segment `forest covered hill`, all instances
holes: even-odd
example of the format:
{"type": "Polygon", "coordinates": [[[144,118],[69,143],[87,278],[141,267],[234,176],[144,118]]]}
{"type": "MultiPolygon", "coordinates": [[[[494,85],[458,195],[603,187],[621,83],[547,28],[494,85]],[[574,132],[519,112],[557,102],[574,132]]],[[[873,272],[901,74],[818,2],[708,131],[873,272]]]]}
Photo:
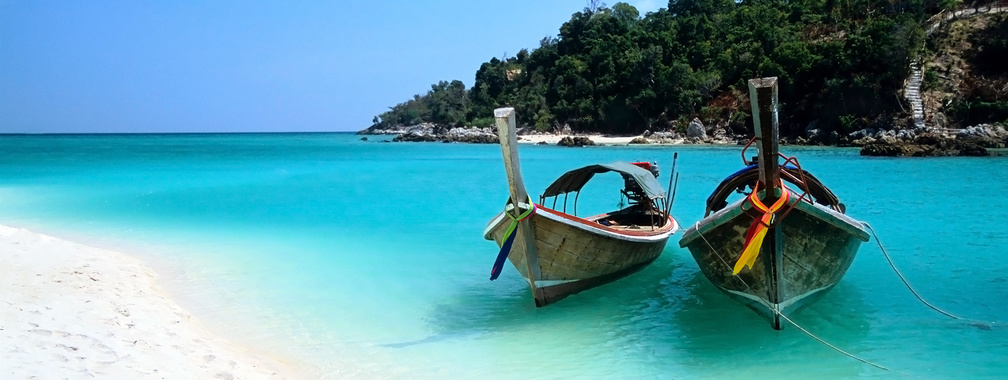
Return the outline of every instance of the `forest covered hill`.
{"type": "MultiPolygon", "coordinates": [[[[469,89],[460,81],[440,81],[424,95],[417,94],[374,118],[369,134],[427,122],[447,127],[492,125],[492,109],[503,106],[516,107],[520,124],[548,132],[569,128],[573,131],[631,135],[649,131],[683,130],[694,117],[735,134],[748,134],[750,118],[746,80],[757,77],[778,76],[782,136],[797,136],[812,128],[845,134],[865,128],[886,129],[912,128],[913,122],[903,90],[913,62],[924,62],[922,93],[931,123],[940,122],[942,128],[1008,121],[1008,22],[1005,13],[978,18],[960,27],[928,33],[928,26],[940,12],[964,8],[956,0],[764,0],[736,2],[732,0],[674,0],[664,9],[641,16],[633,6],[622,2],[609,7],[593,1],[560,26],[558,36],[544,38],[536,49],[522,49],[514,57],[492,58],[476,71],[474,85],[469,89]]],[[[997,6],[999,1],[984,1],[968,5],[975,8],[997,6]]]]}

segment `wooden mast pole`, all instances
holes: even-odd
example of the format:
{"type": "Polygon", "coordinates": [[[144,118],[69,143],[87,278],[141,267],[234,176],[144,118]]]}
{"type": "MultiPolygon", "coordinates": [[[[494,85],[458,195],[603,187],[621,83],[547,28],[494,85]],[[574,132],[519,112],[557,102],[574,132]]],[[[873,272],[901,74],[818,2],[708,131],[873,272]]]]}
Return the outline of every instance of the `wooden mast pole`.
{"type": "MultiPolygon", "coordinates": [[[[516,122],[515,110],[511,107],[494,109],[494,114],[504,161],[504,165],[509,185],[510,194],[514,207],[513,216],[517,216],[524,211],[519,209],[518,204],[530,201],[521,175],[519,158],[517,149],[516,122]]],[[[511,251],[524,246],[524,254],[526,255],[527,277],[536,305],[541,306],[546,304],[544,291],[536,286],[536,280],[542,278],[535,246],[535,233],[528,222],[518,223],[514,244],[511,251]]]]}
{"type": "MultiPolygon", "coordinates": [[[[778,145],[779,141],[778,108],[778,77],[750,79],[748,83],[752,109],[756,146],[758,150],[757,160],[760,176],[759,180],[765,192],[764,204],[771,204],[778,199],[778,189],[781,193],[787,189],[781,189],[778,159],[779,155],[778,145]]],[[[768,298],[771,315],[771,324],[774,329],[781,329],[780,307],[782,282],[783,244],[781,229],[774,226],[767,232],[770,238],[764,241],[761,255],[764,259],[768,283],[768,298]]]]}
{"type": "Polygon", "coordinates": [[[760,173],[760,181],[765,189],[777,188],[779,183],[778,146],[779,137],[778,130],[777,97],[778,99],[777,77],[749,79],[749,89],[753,116],[756,145],[759,152],[757,159],[760,173]]]}

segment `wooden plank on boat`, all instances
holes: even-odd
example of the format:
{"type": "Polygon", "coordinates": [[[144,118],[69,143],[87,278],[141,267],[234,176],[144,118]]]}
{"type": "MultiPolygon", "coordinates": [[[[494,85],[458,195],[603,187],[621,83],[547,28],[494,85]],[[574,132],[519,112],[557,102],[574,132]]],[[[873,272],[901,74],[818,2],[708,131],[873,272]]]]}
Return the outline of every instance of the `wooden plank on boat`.
{"type": "MultiPolygon", "coordinates": [[[[784,189],[780,187],[778,158],[779,154],[778,146],[779,140],[777,109],[778,94],[776,77],[752,79],[748,82],[753,115],[754,131],[758,153],[757,157],[761,183],[766,190],[764,204],[770,204],[778,200],[778,188],[783,196],[784,189]]],[[[774,329],[781,329],[779,304],[782,300],[781,289],[784,285],[780,270],[783,259],[781,232],[779,226],[772,226],[767,233],[769,239],[764,240],[761,255],[765,263],[764,267],[768,281],[767,297],[771,310],[770,322],[774,329]]]]}
{"type": "Polygon", "coordinates": [[[748,81],[754,125],[754,133],[757,141],[756,145],[759,151],[757,158],[760,172],[760,181],[768,188],[777,185],[779,177],[778,171],[778,145],[779,139],[777,109],[778,92],[777,87],[777,77],[752,79],[748,81]]]}
{"type": "MultiPolygon", "coordinates": [[[[515,206],[514,214],[521,214],[517,206],[520,203],[526,202],[530,199],[525,188],[520,169],[520,162],[517,149],[516,122],[515,110],[511,107],[495,109],[494,114],[503,156],[505,169],[508,180],[511,199],[515,206]]],[[[526,254],[527,278],[537,306],[544,305],[547,301],[544,294],[536,285],[536,279],[541,278],[540,269],[535,247],[535,234],[529,223],[519,223],[516,232],[523,240],[526,254]]]]}

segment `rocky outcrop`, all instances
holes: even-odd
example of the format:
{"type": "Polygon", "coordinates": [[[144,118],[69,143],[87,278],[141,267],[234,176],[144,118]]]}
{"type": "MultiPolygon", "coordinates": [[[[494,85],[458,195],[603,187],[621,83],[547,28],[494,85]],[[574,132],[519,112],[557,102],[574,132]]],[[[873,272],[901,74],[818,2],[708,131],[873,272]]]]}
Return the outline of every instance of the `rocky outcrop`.
{"type": "Polygon", "coordinates": [[[810,123],[806,128],[804,139],[796,141],[797,144],[804,145],[838,145],[840,142],[840,137],[838,132],[834,131],[830,131],[828,132],[820,128],[820,122],[817,120],[810,123]]]}
{"type": "MultiPolygon", "coordinates": [[[[813,123],[806,128],[806,136],[780,140],[781,144],[854,146],[863,148],[860,154],[870,156],[901,156],[912,157],[935,156],[983,156],[991,154],[987,149],[1008,147],[1008,130],[1002,126],[983,124],[959,130],[945,130],[941,133],[922,128],[893,130],[863,129],[841,137],[835,132],[823,132],[813,123]]],[[[498,140],[495,128],[459,127],[450,128],[431,124],[421,124],[397,129],[400,133],[391,141],[400,142],[448,142],[497,144],[498,140]]],[[[673,131],[645,132],[642,136],[631,140],[628,144],[745,144],[747,137],[729,134],[729,130],[722,126],[706,127],[696,118],[690,125],[694,132],[685,134],[673,131]]],[[[593,146],[597,144],[587,136],[565,136],[556,145],[574,147],[593,146]]],[[[519,138],[541,134],[532,129],[526,128],[519,131],[519,138]]]]}
{"type": "Polygon", "coordinates": [[[368,128],[357,132],[357,135],[394,135],[407,134],[412,132],[423,131],[428,129],[432,129],[436,126],[432,123],[423,123],[415,125],[401,125],[388,128],[381,128],[374,126],[368,128]]]}
{"type": "Polygon", "coordinates": [[[659,131],[657,132],[645,131],[642,137],[650,143],[659,144],[683,144],[685,141],[685,137],[676,132],[672,131],[659,131]]]}
{"type": "Polygon", "coordinates": [[[583,136],[564,136],[557,144],[558,146],[575,147],[591,146],[596,145],[590,138],[583,136]]]}
{"type": "Polygon", "coordinates": [[[627,144],[632,145],[643,145],[650,144],[650,142],[647,138],[643,137],[637,137],[633,139],[627,144]]]}
{"type": "Polygon", "coordinates": [[[684,134],[672,130],[655,132],[645,131],[642,136],[648,142],[641,142],[642,144],[646,143],[657,144],[710,144],[721,145],[745,143],[746,137],[731,134],[725,123],[721,123],[711,126],[705,126],[698,118],[694,118],[688,125],[684,134]]]}
{"type": "Polygon", "coordinates": [[[889,156],[896,157],[900,156],[911,157],[952,156],[986,156],[990,155],[985,146],[991,144],[989,140],[968,137],[964,138],[949,137],[945,135],[926,133],[912,139],[902,140],[894,137],[886,136],[866,144],[859,154],[866,156],[889,156]]]}
{"type": "Polygon", "coordinates": [[[701,141],[706,139],[707,135],[706,130],[703,124],[698,118],[694,118],[689,124],[686,131],[686,137],[689,139],[695,139],[701,141]]]}
{"type": "Polygon", "coordinates": [[[979,139],[986,142],[991,145],[984,145],[989,148],[1003,148],[1008,145],[1008,131],[1005,127],[986,124],[981,124],[983,125],[974,126],[959,130],[956,134],[957,138],[970,138],[979,139]]]}
{"type": "Polygon", "coordinates": [[[455,142],[462,143],[490,143],[495,144],[499,142],[494,128],[460,127],[449,128],[427,124],[421,124],[416,126],[404,127],[397,136],[391,141],[398,142],[437,142],[437,141],[449,143],[455,142]]]}
{"type": "Polygon", "coordinates": [[[445,142],[473,143],[494,144],[499,143],[499,138],[496,133],[496,129],[488,128],[462,127],[458,128],[452,128],[446,133],[442,139],[445,142]]]}

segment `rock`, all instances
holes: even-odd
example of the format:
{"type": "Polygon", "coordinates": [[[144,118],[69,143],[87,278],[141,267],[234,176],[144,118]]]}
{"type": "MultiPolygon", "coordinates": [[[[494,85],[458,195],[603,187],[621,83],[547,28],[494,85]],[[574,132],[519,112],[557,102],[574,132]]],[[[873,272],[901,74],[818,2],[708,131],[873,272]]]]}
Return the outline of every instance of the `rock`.
{"type": "Polygon", "coordinates": [[[942,156],[986,156],[990,154],[983,145],[986,140],[982,138],[955,138],[938,134],[926,133],[917,136],[914,140],[904,140],[891,136],[885,136],[864,145],[861,151],[861,155],[872,156],[906,156],[919,157],[942,156]]]}
{"type": "Polygon", "coordinates": [[[368,138],[367,137],[363,137],[359,140],[362,141],[368,141],[368,138]]]}
{"type": "Polygon", "coordinates": [[[859,147],[863,147],[876,141],[876,139],[870,136],[865,136],[867,137],[863,137],[856,139],[851,140],[850,145],[852,146],[859,147]]]}
{"type": "Polygon", "coordinates": [[[440,139],[446,142],[479,143],[495,144],[500,142],[498,136],[489,128],[472,128],[456,127],[448,130],[440,139]]]}
{"type": "Polygon", "coordinates": [[[921,150],[918,146],[913,146],[904,142],[889,138],[883,138],[864,145],[860,153],[863,156],[885,156],[889,157],[908,156],[914,156],[916,152],[919,154],[921,150]]]}
{"type": "Polygon", "coordinates": [[[430,142],[437,141],[433,135],[428,133],[424,133],[413,131],[414,132],[403,133],[396,136],[392,141],[395,142],[430,142]]]}
{"type": "Polygon", "coordinates": [[[647,138],[650,143],[655,144],[680,144],[684,143],[683,137],[677,133],[673,131],[658,131],[656,132],[652,132],[647,138]]]}
{"type": "Polygon", "coordinates": [[[819,119],[816,119],[809,122],[805,129],[806,133],[807,136],[809,134],[807,133],[811,130],[819,129],[819,123],[820,123],[819,119]]]}
{"type": "Polygon", "coordinates": [[[373,127],[360,131],[356,134],[363,135],[394,135],[407,134],[413,132],[417,132],[423,134],[429,134],[435,129],[435,125],[431,123],[420,123],[422,124],[403,126],[397,126],[385,129],[380,129],[373,127]]]}
{"type": "Polygon", "coordinates": [[[627,143],[631,145],[640,144],[650,144],[650,142],[647,138],[641,137],[637,137],[633,139],[627,143]]]}
{"type": "Polygon", "coordinates": [[[896,137],[898,140],[907,141],[912,141],[916,139],[916,135],[915,134],[912,130],[905,129],[897,132],[896,137]]]}
{"type": "Polygon", "coordinates": [[[974,141],[963,141],[959,147],[959,156],[989,156],[990,154],[985,147],[974,141]]]}
{"type": "Polygon", "coordinates": [[[945,114],[941,112],[935,112],[931,118],[931,125],[936,128],[943,129],[948,128],[948,120],[945,114]]]}
{"type": "Polygon", "coordinates": [[[690,139],[697,139],[702,140],[707,138],[707,136],[705,128],[701,121],[697,118],[694,118],[690,123],[687,128],[686,137],[690,139]]]}
{"type": "Polygon", "coordinates": [[[857,130],[847,135],[853,140],[856,140],[866,138],[870,138],[878,132],[873,129],[869,129],[865,129],[857,130]]]}
{"type": "Polygon", "coordinates": [[[575,136],[573,137],[569,136],[565,136],[556,144],[559,146],[576,147],[591,146],[595,145],[594,141],[584,136],[575,136]]]}
{"type": "Polygon", "coordinates": [[[673,139],[680,138],[679,134],[673,131],[660,131],[658,132],[653,132],[651,135],[647,136],[650,139],[673,139]]]}
{"type": "Polygon", "coordinates": [[[1003,148],[1008,142],[1008,132],[1004,127],[986,124],[973,126],[963,129],[957,132],[956,137],[960,139],[965,139],[973,141],[983,147],[990,148],[1003,148]]]}
{"type": "Polygon", "coordinates": [[[494,129],[490,128],[464,127],[457,127],[449,128],[442,126],[435,126],[431,124],[423,124],[415,126],[409,127],[403,132],[397,135],[392,141],[397,142],[430,142],[439,141],[449,143],[457,142],[464,143],[488,143],[497,144],[499,141],[494,129]]]}
{"type": "Polygon", "coordinates": [[[817,129],[806,129],[806,141],[812,144],[820,143],[823,139],[823,134],[821,130],[817,129]]]}
{"type": "Polygon", "coordinates": [[[883,143],[879,141],[867,144],[861,148],[860,155],[865,156],[876,156],[893,157],[902,155],[902,151],[897,147],[883,143]]]}

